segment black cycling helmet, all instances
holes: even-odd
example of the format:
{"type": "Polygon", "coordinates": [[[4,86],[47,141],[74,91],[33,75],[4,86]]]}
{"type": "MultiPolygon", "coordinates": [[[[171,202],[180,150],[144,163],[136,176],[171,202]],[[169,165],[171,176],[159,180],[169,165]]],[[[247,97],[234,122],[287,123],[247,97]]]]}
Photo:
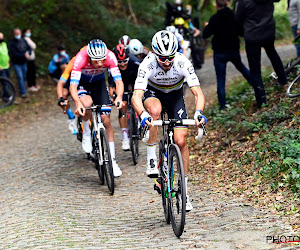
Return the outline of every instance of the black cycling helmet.
{"type": "Polygon", "coordinates": [[[58,51],[62,51],[67,49],[66,48],[64,44],[60,44],[57,48],[58,51]]]}
{"type": "Polygon", "coordinates": [[[113,51],[116,56],[116,57],[118,61],[127,59],[128,57],[129,59],[129,48],[124,46],[123,44],[118,44],[117,46],[113,48],[113,51]]]}

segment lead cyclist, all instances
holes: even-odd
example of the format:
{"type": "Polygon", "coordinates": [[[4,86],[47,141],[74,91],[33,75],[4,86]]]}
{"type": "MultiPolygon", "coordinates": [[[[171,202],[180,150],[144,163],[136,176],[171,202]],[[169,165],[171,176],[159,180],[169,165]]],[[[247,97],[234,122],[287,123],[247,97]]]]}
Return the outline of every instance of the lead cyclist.
{"type": "MultiPolygon", "coordinates": [[[[197,126],[206,123],[206,118],[202,114],[205,104],[205,98],[201,89],[199,81],[195,73],[194,68],[189,60],[182,54],[177,51],[178,47],[178,43],[175,35],[168,31],[163,30],[156,33],[152,39],[152,48],[154,52],[148,55],[140,65],[137,78],[135,82],[134,91],[132,102],[135,109],[140,116],[142,122],[142,126],[148,125],[150,133],[149,139],[147,143],[147,169],[146,174],[151,178],[157,178],[159,172],[157,167],[156,146],[158,127],[153,125],[153,120],[159,120],[162,109],[162,106],[166,108],[169,119],[184,119],[188,118],[184,100],[183,85],[185,78],[195,98],[195,104],[196,110],[194,116],[197,126]],[[200,123],[196,117],[201,116],[200,123]],[[152,122],[148,122],[151,117],[152,122]]],[[[179,146],[182,156],[185,171],[186,189],[187,190],[188,175],[189,167],[189,151],[186,139],[188,131],[186,126],[176,126],[174,132],[174,137],[175,143],[179,146]]],[[[187,191],[187,197],[186,210],[190,212],[193,208],[187,191]]]]}

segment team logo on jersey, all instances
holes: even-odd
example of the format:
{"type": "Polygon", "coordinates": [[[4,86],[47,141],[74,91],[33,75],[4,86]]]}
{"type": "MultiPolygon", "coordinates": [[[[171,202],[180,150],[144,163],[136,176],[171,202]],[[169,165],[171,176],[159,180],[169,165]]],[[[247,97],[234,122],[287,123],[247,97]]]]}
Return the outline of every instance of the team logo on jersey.
{"type": "Polygon", "coordinates": [[[147,66],[148,69],[151,70],[155,68],[155,64],[153,62],[151,63],[147,66]]]}
{"type": "Polygon", "coordinates": [[[158,72],[153,76],[155,77],[159,76],[163,76],[164,74],[164,72],[160,71],[158,72]]]}
{"type": "Polygon", "coordinates": [[[141,69],[140,69],[138,73],[138,77],[144,78],[146,74],[146,71],[145,71],[141,69]]]}
{"type": "Polygon", "coordinates": [[[173,75],[175,75],[179,76],[179,73],[174,67],[173,71],[173,75]]]}
{"type": "Polygon", "coordinates": [[[182,115],[184,112],[185,111],[181,108],[177,113],[178,113],[180,120],[182,116],[182,115]]]}
{"type": "Polygon", "coordinates": [[[182,68],[184,67],[184,62],[182,61],[178,61],[178,65],[181,69],[182,68]]]}
{"type": "Polygon", "coordinates": [[[190,75],[194,73],[195,73],[194,67],[192,66],[191,66],[187,69],[190,75]]]}

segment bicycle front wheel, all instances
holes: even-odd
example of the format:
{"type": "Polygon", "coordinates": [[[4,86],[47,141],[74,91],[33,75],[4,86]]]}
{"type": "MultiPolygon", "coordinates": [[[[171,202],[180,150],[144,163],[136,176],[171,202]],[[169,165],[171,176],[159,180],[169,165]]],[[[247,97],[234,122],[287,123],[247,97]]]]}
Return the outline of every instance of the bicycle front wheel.
{"type": "Polygon", "coordinates": [[[286,92],[286,96],[291,98],[300,96],[300,73],[289,85],[286,92]]]}
{"type": "Polygon", "coordinates": [[[169,147],[168,163],[169,171],[169,183],[170,190],[168,198],[169,202],[171,217],[171,221],[173,230],[175,234],[178,238],[182,235],[184,229],[186,213],[186,196],[185,179],[183,163],[179,147],[175,144],[171,144],[169,147]]]}
{"type": "Polygon", "coordinates": [[[130,147],[132,154],[133,161],[134,165],[136,165],[138,161],[139,151],[139,147],[138,149],[139,143],[139,137],[138,132],[137,119],[135,111],[132,109],[130,110],[129,123],[129,131],[130,143],[130,147]]]}
{"type": "Polygon", "coordinates": [[[114,193],[114,177],[113,173],[112,160],[110,151],[109,144],[107,136],[105,129],[101,128],[100,131],[100,135],[102,147],[103,165],[103,169],[108,188],[112,196],[114,193]]]}
{"type": "Polygon", "coordinates": [[[16,95],[16,91],[14,86],[10,79],[5,77],[0,77],[0,108],[8,107],[9,106],[14,102],[16,95]]]}
{"type": "Polygon", "coordinates": [[[93,149],[92,153],[93,155],[92,159],[95,163],[96,170],[97,170],[100,182],[100,185],[104,185],[104,171],[103,164],[101,164],[101,158],[99,145],[99,141],[97,138],[97,133],[94,131],[92,134],[92,141],[93,149]]]}

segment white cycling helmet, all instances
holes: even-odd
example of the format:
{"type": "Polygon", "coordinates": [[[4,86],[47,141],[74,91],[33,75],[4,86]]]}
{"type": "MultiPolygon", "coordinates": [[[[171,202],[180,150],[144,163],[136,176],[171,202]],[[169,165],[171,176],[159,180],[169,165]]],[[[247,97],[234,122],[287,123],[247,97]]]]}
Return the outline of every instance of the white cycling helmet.
{"type": "Polygon", "coordinates": [[[123,35],[119,40],[119,44],[122,44],[127,48],[131,39],[130,38],[128,35],[123,35]]]}
{"type": "Polygon", "coordinates": [[[176,27],[174,26],[167,26],[166,29],[168,31],[174,34],[175,34],[176,30],[176,27]]]}
{"type": "Polygon", "coordinates": [[[159,31],[153,36],[152,41],[152,48],[155,54],[159,55],[160,56],[171,56],[176,54],[178,47],[178,43],[177,39],[174,34],[168,31],[164,30],[160,31],[159,31]]]}
{"type": "Polygon", "coordinates": [[[106,58],[107,52],[107,47],[105,43],[102,40],[98,39],[94,39],[90,41],[87,47],[87,51],[88,55],[91,59],[102,60],[106,58]]]}
{"type": "Polygon", "coordinates": [[[137,39],[132,39],[131,41],[130,39],[129,48],[130,52],[134,55],[138,55],[142,53],[143,53],[143,44],[137,39]]]}

